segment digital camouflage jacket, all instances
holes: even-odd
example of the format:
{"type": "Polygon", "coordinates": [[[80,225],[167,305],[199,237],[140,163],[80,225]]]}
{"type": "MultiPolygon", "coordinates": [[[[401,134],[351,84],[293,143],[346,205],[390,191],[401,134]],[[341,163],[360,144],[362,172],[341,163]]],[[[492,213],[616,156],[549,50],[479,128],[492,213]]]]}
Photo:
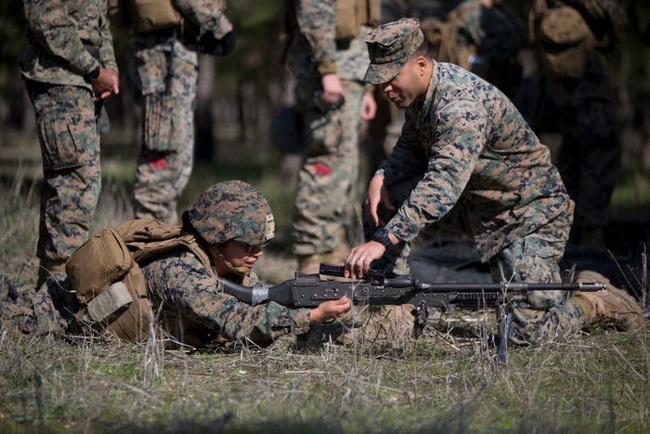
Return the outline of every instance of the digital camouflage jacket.
{"type": "Polygon", "coordinates": [[[23,4],[27,27],[28,45],[20,60],[19,66],[24,77],[31,80],[52,84],[81,86],[91,89],[91,85],[83,79],[84,75],[99,66],[112,69],[117,71],[112,38],[106,16],[107,4],[106,0],[54,0],[50,1],[38,0],[25,0],[23,4]]]}
{"type": "Polygon", "coordinates": [[[551,163],[549,148],[543,145],[509,99],[495,87],[477,76],[453,64],[433,61],[433,69],[425,100],[414,102],[406,111],[406,121],[401,136],[392,153],[382,164],[377,173],[383,173],[387,186],[418,176],[422,178],[397,213],[386,226],[387,230],[403,240],[411,240],[426,226],[440,220],[452,210],[462,213],[468,224],[467,230],[474,236],[481,259],[486,261],[514,240],[524,237],[562,214],[571,214],[573,205],[567,194],[558,171],[551,163]]]}

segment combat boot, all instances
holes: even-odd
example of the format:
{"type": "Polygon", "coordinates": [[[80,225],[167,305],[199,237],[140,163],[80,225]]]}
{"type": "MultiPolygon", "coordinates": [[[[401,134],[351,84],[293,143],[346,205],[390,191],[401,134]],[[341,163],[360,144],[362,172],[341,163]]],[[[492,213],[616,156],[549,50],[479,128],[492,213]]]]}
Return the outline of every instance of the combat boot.
{"type": "Polygon", "coordinates": [[[61,272],[65,272],[66,260],[53,260],[44,258],[40,260],[37,281],[36,288],[37,291],[47,279],[54,273],[61,272]]]}
{"type": "Polygon", "coordinates": [[[592,292],[575,291],[570,299],[577,303],[583,313],[586,326],[600,325],[607,326],[612,326],[624,331],[632,331],[641,328],[645,322],[640,306],[632,296],[625,291],[614,287],[607,278],[595,271],[587,270],[579,273],[576,279],[577,282],[589,282],[604,283],[608,286],[603,290],[592,292]]]}

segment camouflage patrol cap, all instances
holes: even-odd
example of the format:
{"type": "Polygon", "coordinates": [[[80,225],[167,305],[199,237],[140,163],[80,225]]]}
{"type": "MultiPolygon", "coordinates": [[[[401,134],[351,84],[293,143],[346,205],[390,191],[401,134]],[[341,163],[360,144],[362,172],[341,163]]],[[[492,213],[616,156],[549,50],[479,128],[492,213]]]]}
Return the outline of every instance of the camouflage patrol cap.
{"type": "Polygon", "coordinates": [[[231,180],[218,183],[204,191],[189,209],[184,213],[184,218],[201,237],[208,243],[212,245],[222,244],[230,240],[236,240],[252,246],[259,246],[271,240],[274,236],[275,226],[273,214],[267,201],[258,189],[244,182],[237,180],[231,180]]]}
{"type": "Polygon", "coordinates": [[[412,55],[421,45],[424,41],[424,35],[420,28],[420,20],[413,18],[403,18],[397,21],[390,22],[377,27],[368,34],[365,40],[368,47],[370,62],[363,81],[373,84],[381,84],[389,81],[396,76],[412,55]]]}

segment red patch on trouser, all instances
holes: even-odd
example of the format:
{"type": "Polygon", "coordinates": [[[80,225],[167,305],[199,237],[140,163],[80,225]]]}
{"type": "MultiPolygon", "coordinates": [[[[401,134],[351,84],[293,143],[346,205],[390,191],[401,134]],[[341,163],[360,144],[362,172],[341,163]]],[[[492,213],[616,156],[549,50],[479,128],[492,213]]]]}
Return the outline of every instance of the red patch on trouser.
{"type": "Polygon", "coordinates": [[[314,166],[314,170],[318,173],[320,174],[327,175],[331,173],[331,168],[328,167],[320,164],[315,164],[314,166]]]}
{"type": "Polygon", "coordinates": [[[158,168],[165,168],[167,164],[165,160],[163,159],[152,159],[148,162],[152,165],[158,168]]]}

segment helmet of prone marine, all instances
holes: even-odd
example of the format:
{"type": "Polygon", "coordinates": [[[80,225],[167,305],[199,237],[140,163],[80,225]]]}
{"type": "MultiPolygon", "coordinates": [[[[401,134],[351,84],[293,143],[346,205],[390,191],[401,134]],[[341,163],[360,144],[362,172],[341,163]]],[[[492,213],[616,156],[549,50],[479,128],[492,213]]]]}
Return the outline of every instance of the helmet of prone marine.
{"type": "Polygon", "coordinates": [[[216,245],[224,243],[230,240],[236,240],[251,246],[260,246],[271,240],[275,233],[275,223],[271,209],[267,201],[258,189],[244,182],[237,180],[231,180],[218,183],[205,190],[183,215],[184,222],[192,227],[196,233],[210,245],[216,245]]]}

